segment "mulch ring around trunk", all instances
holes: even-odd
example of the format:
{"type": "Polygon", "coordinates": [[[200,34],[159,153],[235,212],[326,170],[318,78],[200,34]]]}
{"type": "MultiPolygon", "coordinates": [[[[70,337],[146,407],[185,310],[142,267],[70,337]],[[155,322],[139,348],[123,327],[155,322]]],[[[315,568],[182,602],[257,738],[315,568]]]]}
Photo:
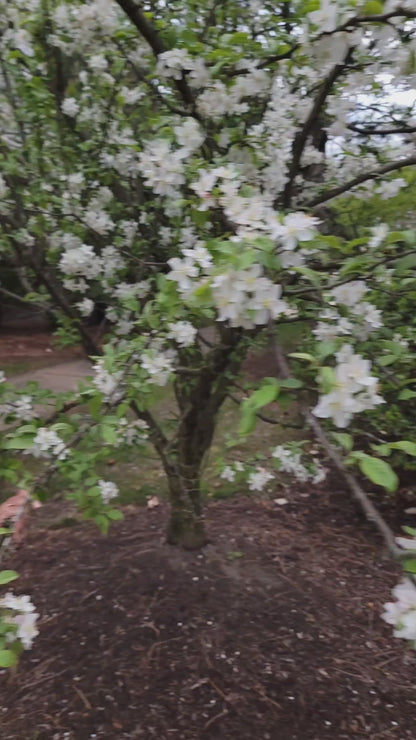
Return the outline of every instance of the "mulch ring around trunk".
{"type": "Polygon", "coordinates": [[[285,494],[290,502],[283,507],[272,500],[242,498],[211,503],[206,511],[211,542],[201,553],[184,552],[164,544],[165,505],[153,510],[127,507],[124,521],[113,526],[105,538],[90,524],[46,531],[35,524],[24,546],[7,564],[22,573],[14,591],[30,594],[40,614],[40,633],[32,650],[24,653],[16,676],[0,675],[1,714],[0,733],[1,740],[75,740],[127,738],[170,740],[297,740],[406,739],[415,737],[416,693],[416,657],[409,647],[396,639],[379,614],[400,574],[384,557],[380,541],[334,481],[323,490],[296,489],[285,494]]]}

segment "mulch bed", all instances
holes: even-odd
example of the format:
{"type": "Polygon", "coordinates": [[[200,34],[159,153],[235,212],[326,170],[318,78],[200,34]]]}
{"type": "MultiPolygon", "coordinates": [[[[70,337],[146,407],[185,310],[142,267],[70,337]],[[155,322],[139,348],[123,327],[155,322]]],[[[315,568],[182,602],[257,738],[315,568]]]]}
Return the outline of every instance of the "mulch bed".
{"type": "Polygon", "coordinates": [[[271,500],[244,498],[210,503],[207,514],[211,543],[200,553],[186,553],[165,544],[163,535],[167,512],[164,506],[151,510],[126,507],[124,521],[113,526],[108,536],[103,538],[90,523],[64,529],[43,529],[42,520],[35,522],[24,548],[6,564],[22,573],[15,590],[30,593],[41,615],[40,632],[32,650],[23,655],[16,678],[0,675],[1,740],[75,740],[127,738],[169,740],[349,740],[356,738],[379,740],[415,738],[416,656],[380,619],[381,608],[399,574],[384,556],[376,534],[362,519],[335,478],[323,489],[310,491],[307,487],[288,491],[289,504],[281,507],[271,500]]]}

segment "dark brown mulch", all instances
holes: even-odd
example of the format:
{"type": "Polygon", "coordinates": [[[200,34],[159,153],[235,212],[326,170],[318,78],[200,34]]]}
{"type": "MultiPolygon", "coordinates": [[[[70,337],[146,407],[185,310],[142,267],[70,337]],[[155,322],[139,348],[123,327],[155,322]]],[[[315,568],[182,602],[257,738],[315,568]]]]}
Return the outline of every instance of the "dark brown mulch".
{"type": "Polygon", "coordinates": [[[380,619],[381,608],[398,576],[383,554],[377,538],[332,479],[332,492],[300,490],[287,492],[288,505],[246,498],[212,503],[207,510],[211,543],[202,553],[186,553],[163,544],[164,506],[152,511],[127,507],[125,520],[103,537],[89,524],[58,530],[33,529],[25,546],[9,563],[22,573],[16,591],[31,593],[41,615],[40,632],[32,651],[25,653],[14,681],[0,676],[1,740],[78,740],[119,738],[200,740],[349,740],[353,738],[406,740],[415,737],[415,656],[409,648],[393,638],[390,629],[380,619]]]}

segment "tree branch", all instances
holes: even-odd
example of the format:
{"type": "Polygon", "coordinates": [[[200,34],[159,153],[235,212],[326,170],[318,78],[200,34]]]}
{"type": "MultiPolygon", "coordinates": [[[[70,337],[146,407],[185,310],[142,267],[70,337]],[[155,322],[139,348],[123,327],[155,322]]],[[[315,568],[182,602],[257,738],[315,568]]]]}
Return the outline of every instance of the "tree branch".
{"type": "Polygon", "coordinates": [[[289,208],[291,201],[294,181],[299,171],[301,159],[303,154],[308,137],[313,130],[314,126],[317,121],[325,103],[326,99],[331,92],[334,84],[338,78],[343,72],[351,56],[352,50],[349,47],[343,63],[335,65],[320,87],[312,108],[301,130],[296,134],[293,145],[292,159],[289,171],[289,177],[283,193],[283,204],[285,208],[289,208]]]}
{"type": "MultiPolygon", "coordinates": [[[[374,523],[385,543],[387,550],[394,559],[399,559],[403,557],[403,553],[401,549],[397,547],[394,534],[390,528],[374,506],[366,493],[360,486],[354,477],[346,469],[342,460],[337,451],[331,443],[321,425],[308,407],[303,407],[302,412],[307,422],[312,429],[316,438],[323,448],[329,458],[344,480],[363,511],[367,519],[374,523]]],[[[272,344],[275,356],[279,377],[290,377],[290,370],[285,355],[276,340],[276,336],[273,337],[273,329],[269,329],[272,340],[272,344]]]]}
{"type": "Polygon", "coordinates": [[[377,135],[383,136],[397,134],[408,134],[416,132],[416,126],[409,126],[403,125],[400,127],[394,127],[382,129],[379,129],[375,127],[362,128],[358,125],[351,123],[346,127],[350,130],[357,133],[370,136],[377,135]]]}
{"type": "Polygon", "coordinates": [[[313,208],[336,197],[345,193],[360,184],[367,181],[376,179],[380,176],[409,166],[416,165],[416,156],[412,156],[399,162],[390,163],[385,165],[377,170],[364,173],[329,191],[311,200],[304,204],[304,208],[313,208]]]}
{"type": "MultiPolygon", "coordinates": [[[[157,57],[167,50],[155,29],[148,21],[145,15],[139,6],[132,0],[116,0],[117,3],[125,13],[142,36],[147,42],[151,48],[155,56],[157,57]]],[[[184,77],[174,81],[175,85],[181,96],[185,104],[191,108],[195,117],[197,117],[194,108],[194,99],[191,91],[184,77]]]]}

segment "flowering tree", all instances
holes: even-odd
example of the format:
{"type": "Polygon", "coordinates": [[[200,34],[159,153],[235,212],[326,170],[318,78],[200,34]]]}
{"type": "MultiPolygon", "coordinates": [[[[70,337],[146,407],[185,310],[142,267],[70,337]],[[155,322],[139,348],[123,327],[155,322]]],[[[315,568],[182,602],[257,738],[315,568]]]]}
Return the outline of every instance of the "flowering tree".
{"type": "MultiPolygon", "coordinates": [[[[330,205],[343,197],[367,198],[370,192],[385,200],[408,184],[400,171],[416,165],[412,135],[416,132],[413,98],[406,95],[414,80],[416,13],[409,2],[296,0],[273,3],[244,0],[217,3],[175,2],[17,0],[2,2],[1,39],[1,258],[20,280],[19,298],[43,305],[56,315],[61,339],[68,342],[78,338],[95,361],[92,379],[84,384],[78,399],[88,411],[72,416],[67,411],[76,400],[60,401],[47,423],[37,418],[34,403],[42,400],[34,388],[20,395],[6,382],[2,384],[5,421],[25,420],[2,444],[10,481],[22,473],[10,471],[8,451],[18,449],[47,460],[66,477],[70,496],[104,529],[120,514],[109,505],[118,488],[93,472],[105,449],[100,445],[154,445],[168,480],[171,508],[168,541],[198,548],[205,540],[200,494],[201,470],[222,404],[233,391],[248,347],[266,331],[273,337],[280,378],[268,379],[242,403],[241,434],[251,432],[264,405],[293,398],[314,409],[307,417],[345,430],[333,436],[348,464],[355,464],[374,483],[394,491],[398,478],[385,457],[396,454],[416,455],[414,440],[381,437],[370,451],[355,434],[357,415],[368,414],[379,425],[385,400],[410,398],[414,332],[403,313],[415,311],[414,232],[391,232],[382,221],[350,241],[330,233],[330,205]],[[303,321],[306,338],[286,362],[279,340],[279,326],[303,321]],[[83,321],[98,301],[106,305],[105,342],[94,340],[83,321]],[[164,424],[155,410],[161,389],[172,383],[177,406],[177,416],[164,424]]],[[[278,447],[272,455],[277,469],[291,472],[303,480],[323,478],[319,462],[302,459],[300,450],[278,447]]],[[[259,491],[274,474],[240,461],[224,471],[224,477],[246,476],[250,489],[259,491]]]]}

